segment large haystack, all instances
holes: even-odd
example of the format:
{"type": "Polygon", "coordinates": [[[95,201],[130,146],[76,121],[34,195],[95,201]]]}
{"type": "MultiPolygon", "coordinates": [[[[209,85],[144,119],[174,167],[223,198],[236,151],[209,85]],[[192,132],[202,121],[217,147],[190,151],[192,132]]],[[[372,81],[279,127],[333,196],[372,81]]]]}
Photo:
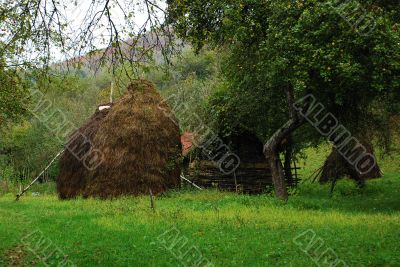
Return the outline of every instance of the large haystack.
{"type": "Polygon", "coordinates": [[[84,166],[82,159],[89,154],[92,147],[91,145],[96,134],[100,126],[100,122],[106,117],[109,112],[109,109],[101,110],[97,109],[94,115],[79,129],[72,134],[60,161],[60,173],[57,179],[57,188],[60,198],[63,199],[74,198],[83,193],[86,185],[89,172],[88,168],[84,166]]]}
{"type": "Polygon", "coordinates": [[[72,197],[79,195],[106,198],[124,195],[136,195],[152,193],[157,194],[180,184],[180,165],[181,149],[179,129],[172,119],[165,113],[171,110],[163,101],[159,94],[149,81],[139,80],[132,83],[125,94],[107,113],[100,121],[94,135],[90,137],[94,148],[100,151],[103,155],[103,160],[100,166],[90,171],[81,171],[77,168],[76,176],[73,169],[65,168],[65,164],[62,164],[60,179],[58,180],[60,197],[72,197]],[[62,180],[69,177],[63,172],[73,172],[74,179],[69,178],[71,182],[62,180]],[[79,184],[74,191],[74,184],[79,184]],[[64,194],[67,190],[68,194],[64,194]]]}

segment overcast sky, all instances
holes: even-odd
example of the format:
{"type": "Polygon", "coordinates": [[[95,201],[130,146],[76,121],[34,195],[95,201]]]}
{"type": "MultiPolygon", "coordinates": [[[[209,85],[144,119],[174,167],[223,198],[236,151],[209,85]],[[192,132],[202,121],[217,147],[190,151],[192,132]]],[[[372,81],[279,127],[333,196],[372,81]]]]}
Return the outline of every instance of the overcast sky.
{"type": "MultiPolygon", "coordinates": [[[[84,35],[82,33],[94,18],[99,18],[102,10],[104,10],[105,3],[109,1],[111,17],[115,25],[118,29],[120,39],[125,40],[130,39],[130,34],[135,35],[147,20],[148,16],[147,10],[143,0],[58,0],[53,2],[52,0],[41,0],[41,6],[42,14],[46,14],[49,18],[52,13],[52,3],[57,3],[57,9],[61,15],[53,17],[51,30],[58,31],[59,27],[56,23],[56,18],[59,18],[63,24],[67,23],[67,29],[62,30],[63,34],[68,37],[65,44],[68,49],[64,52],[54,44],[50,44],[51,62],[59,62],[79,56],[84,55],[94,49],[99,49],[107,47],[110,41],[110,26],[105,12],[102,16],[96,23],[96,27],[92,28],[94,34],[84,42],[79,39],[84,35]],[[81,50],[82,43],[86,44],[89,39],[94,47],[86,46],[81,50]]],[[[33,64],[40,61],[40,56],[47,56],[47,49],[45,43],[39,43],[40,47],[36,46],[34,41],[28,39],[24,45],[23,50],[19,54],[9,55],[8,61],[11,62],[10,65],[19,64],[23,62],[29,62],[33,64]]],[[[5,43],[13,42],[15,34],[12,30],[8,31],[7,22],[13,29],[13,19],[3,21],[6,29],[1,28],[0,40],[5,43]]],[[[155,5],[165,10],[166,6],[165,0],[151,0],[155,5]]],[[[158,11],[154,14],[158,18],[159,22],[163,21],[163,12],[158,11]]],[[[19,3],[7,0],[7,3],[19,7],[19,3]]],[[[37,25],[42,25],[41,16],[38,16],[37,25]]],[[[0,0],[0,5],[5,5],[5,0],[0,0]]],[[[151,25],[146,25],[147,31],[151,25]]],[[[33,15],[35,10],[31,10],[33,15]]]]}
{"type": "MultiPolygon", "coordinates": [[[[111,17],[122,35],[121,38],[125,39],[129,38],[128,33],[137,33],[139,29],[146,21],[148,14],[143,5],[143,0],[111,0],[111,17]],[[133,12],[133,17],[126,19],[125,16],[131,12],[133,12]]],[[[67,33],[73,40],[79,40],[82,31],[87,25],[89,20],[101,11],[104,7],[104,0],[82,0],[78,1],[70,0],[64,0],[66,8],[62,11],[69,24],[67,33]]],[[[106,17],[104,16],[99,22],[94,34],[94,40],[93,42],[97,48],[103,48],[107,46],[110,34],[110,28],[106,17]]],[[[58,48],[54,48],[54,56],[57,61],[76,56],[76,55],[63,55],[58,48]]],[[[163,0],[153,0],[154,3],[165,9],[166,5],[163,0]]],[[[162,16],[161,12],[158,12],[159,19],[162,20],[162,16]]]]}

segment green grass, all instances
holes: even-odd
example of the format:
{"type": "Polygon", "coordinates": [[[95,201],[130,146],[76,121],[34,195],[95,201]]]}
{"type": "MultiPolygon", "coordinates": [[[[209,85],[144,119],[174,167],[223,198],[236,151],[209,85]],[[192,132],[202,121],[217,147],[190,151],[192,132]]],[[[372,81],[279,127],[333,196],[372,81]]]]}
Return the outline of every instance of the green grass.
{"type": "MultiPolygon", "coordinates": [[[[29,249],[36,244],[24,242],[25,236],[39,229],[51,247],[58,248],[77,266],[184,266],[176,256],[194,245],[214,266],[316,266],[312,259],[292,240],[310,228],[324,241],[324,248],[330,248],[350,266],[400,266],[400,173],[397,160],[385,164],[385,179],[370,181],[362,192],[350,181],[344,180],[339,183],[333,197],[328,196],[329,187],[316,184],[303,183],[286,204],[278,201],[269,195],[254,196],[238,195],[207,190],[202,192],[194,191],[169,192],[164,196],[157,198],[155,213],[149,208],[150,202],[148,197],[116,199],[112,201],[88,200],[59,201],[54,194],[46,193],[36,197],[29,194],[16,203],[11,193],[0,198],[0,266],[10,265],[10,257],[16,258],[16,265],[29,266],[44,266],[29,249]],[[160,240],[160,235],[172,229],[179,231],[179,237],[187,238],[187,246],[179,250],[179,244],[170,250],[160,240]]],[[[308,165],[302,175],[305,177],[321,164],[321,154],[310,150],[308,165]]]]}

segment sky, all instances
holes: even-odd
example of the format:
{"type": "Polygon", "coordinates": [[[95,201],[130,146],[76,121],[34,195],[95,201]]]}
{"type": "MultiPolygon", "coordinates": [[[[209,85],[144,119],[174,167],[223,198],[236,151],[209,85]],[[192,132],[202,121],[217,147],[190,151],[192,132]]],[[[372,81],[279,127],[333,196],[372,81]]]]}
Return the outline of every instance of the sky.
{"type": "MultiPolygon", "coordinates": [[[[129,33],[137,33],[146,21],[148,14],[143,4],[143,0],[110,0],[111,10],[110,8],[111,17],[120,32],[120,39],[129,39],[129,33]],[[132,17],[128,19],[124,16],[129,15],[129,13],[133,13],[132,17]]],[[[82,34],[82,30],[87,27],[89,21],[101,12],[104,8],[105,0],[82,0],[78,1],[70,0],[64,0],[65,8],[61,11],[68,25],[66,32],[69,37],[77,42],[82,34]]],[[[110,31],[110,26],[105,14],[102,19],[98,22],[97,26],[94,30],[93,39],[93,44],[99,49],[107,47],[109,41],[110,31]]],[[[53,53],[52,51],[54,61],[61,61],[78,56],[77,51],[78,46],[77,43],[71,43],[73,49],[66,54],[61,52],[60,48],[52,47],[53,53]]],[[[156,4],[165,9],[166,5],[163,0],[151,0],[156,4]]],[[[157,13],[158,18],[162,21],[162,16],[161,11],[157,13]]],[[[88,49],[85,53],[89,52],[88,49]]]]}
{"type": "MultiPolygon", "coordinates": [[[[60,15],[58,17],[68,28],[61,30],[66,37],[66,43],[67,51],[64,51],[59,47],[53,44],[50,45],[51,63],[62,62],[86,54],[94,49],[101,49],[109,46],[110,36],[110,26],[107,18],[105,14],[97,21],[96,26],[92,28],[93,32],[92,36],[82,41],[83,32],[88,26],[90,21],[94,18],[99,18],[100,13],[104,10],[105,2],[109,2],[111,17],[115,25],[118,30],[120,39],[125,40],[131,39],[131,34],[136,34],[146,21],[148,17],[148,13],[143,0],[58,0],[53,2],[53,0],[40,0],[42,14],[45,9],[48,15],[52,13],[52,3],[57,3],[57,8],[60,15]],[[91,45],[87,45],[87,40],[91,40],[91,45]],[[83,45],[84,49],[80,49],[83,45]]],[[[14,64],[18,64],[24,62],[39,62],[40,56],[47,55],[45,47],[40,47],[37,52],[34,42],[28,40],[24,45],[24,50],[12,58],[5,59],[14,64]]],[[[0,28],[0,41],[6,43],[13,39],[12,31],[8,31],[2,27],[3,23],[0,28]]],[[[13,0],[0,0],[0,6],[12,5],[16,7],[21,5],[21,3],[13,0]]],[[[165,0],[148,0],[165,10],[166,6],[165,0]]],[[[14,23],[18,26],[18,22],[11,18],[2,22],[8,24],[12,29],[14,23]]],[[[152,19],[157,18],[161,23],[163,20],[163,12],[157,11],[152,19]]],[[[58,31],[58,26],[53,22],[52,30],[58,31]]],[[[36,23],[41,24],[40,18],[36,23]]],[[[149,30],[149,24],[145,28],[149,30]]],[[[31,11],[32,15],[36,9],[31,11]]]]}

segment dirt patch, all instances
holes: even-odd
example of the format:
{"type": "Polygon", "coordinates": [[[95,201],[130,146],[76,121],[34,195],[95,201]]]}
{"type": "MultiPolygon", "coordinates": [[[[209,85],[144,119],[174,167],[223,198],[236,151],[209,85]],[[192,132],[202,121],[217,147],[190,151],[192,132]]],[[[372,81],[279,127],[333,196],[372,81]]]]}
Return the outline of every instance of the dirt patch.
{"type": "Polygon", "coordinates": [[[12,248],[5,252],[4,256],[6,265],[12,267],[20,267],[24,266],[24,258],[25,258],[27,254],[27,250],[21,245],[20,245],[12,248]]]}

